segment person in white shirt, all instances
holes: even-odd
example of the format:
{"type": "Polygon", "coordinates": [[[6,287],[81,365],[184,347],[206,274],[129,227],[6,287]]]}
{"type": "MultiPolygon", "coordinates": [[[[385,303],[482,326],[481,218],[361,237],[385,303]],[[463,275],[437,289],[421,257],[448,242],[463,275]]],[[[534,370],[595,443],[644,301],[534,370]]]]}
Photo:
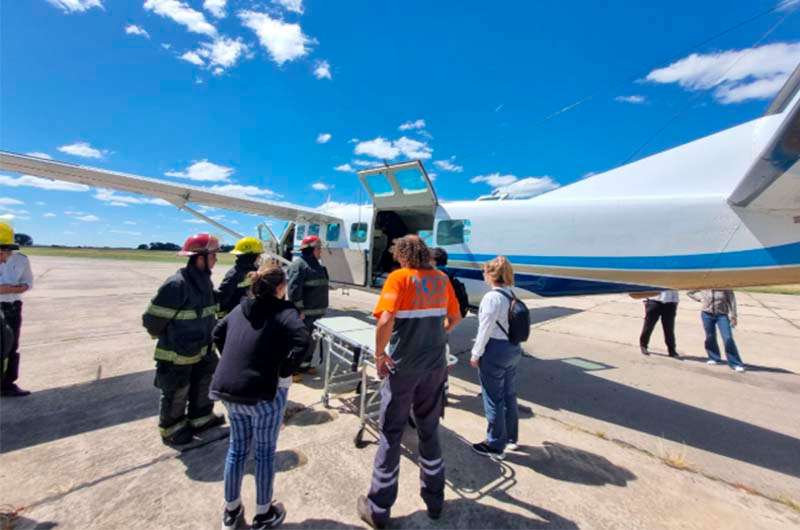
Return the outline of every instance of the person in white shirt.
{"type": "Polygon", "coordinates": [[[508,260],[501,255],[484,265],[484,279],[492,289],[481,300],[478,317],[479,323],[478,332],[471,353],[470,365],[478,369],[486,418],[488,423],[486,440],[472,445],[473,450],[479,454],[490,457],[494,460],[503,460],[506,449],[513,450],[517,449],[518,433],[518,413],[516,387],[516,370],[522,353],[521,346],[509,342],[509,312],[511,296],[510,289],[513,285],[513,270],[508,260]]]}
{"type": "Polygon", "coordinates": [[[9,355],[3,359],[2,368],[2,376],[0,380],[0,395],[6,397],[19,397],[29,395],[29,391],[24,390],[17,386],[16,381],[19,375],[19,342],[22,320],[22,305],[21,294],[33,287],[33,276],[28,258],[24,255],[15,251],[19,249],[18,245],[14,243],[14,231],[8,223],[0,223],[0,311],[6,324],[13,330],[14,341],[9,355]]]}
{"type": "Polygon", "coordinates": [[[664,337],[669,357],[679,358],[676,348],[675,331],[675,321],[679,297],[677,291],[673,290],[664,290],[657,296],[649,297],[644,300],[645,313],[644,322],[639,341],[642,355],[650,355],[648,348],[651,335],[656,323],[661,320],[664,337]]]}

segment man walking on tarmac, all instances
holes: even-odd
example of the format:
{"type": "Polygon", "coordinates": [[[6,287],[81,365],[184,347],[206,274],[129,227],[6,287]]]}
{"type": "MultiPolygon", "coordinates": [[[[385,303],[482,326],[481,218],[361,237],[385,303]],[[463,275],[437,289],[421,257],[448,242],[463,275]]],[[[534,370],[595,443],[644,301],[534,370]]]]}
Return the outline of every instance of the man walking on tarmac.
{"type": "MultiPolygon", "coordinates": [[[[292,262],[288,269],[288,295],[289,301],[293,302],[300,312],[309,333],[313,333],[314,327],[314,322],[325,315],[329,304],[329,279],[327,270],[319,261],[322,245],[318,236],[308,236],[302,240],[300,249],[302,254],[292,262]]],[[[317,346],[316,341],[312,341],[309,351],[300,366],[301,371],[307,371],[311,366],[313,356],[317,346]]]]}
{"type": "Polygon", "coordinates": [[[418,236],[408,235],[394,241],[392,256],[402,267],[388,275],[373,315],[377,318],[375,359],[379,377],[386,379],[381,386],[380,433],[379,446],[374,462],[371,486],[368,495],[358,497],[357,510],[362,520],[374,528],[384,528],[389,521],[391,508],[397,498],[402,436],[412,408],[419,438],[419,459],[422,497],[431,520],[441,517],[444,500],[445,473],[438,433],[439,420],[442,411],[447,370],[445,356],[448,332],[462,320],[461,313],[453,287],[445,274],[432,267],[429,249],[418,236]]]}
{"type": "Polygon", "coordinates": [[[13,332],[4,337],[4,343],[10,338],[10,344],[4,344],[0,380],[0,395],[4,397],[25,397],[31,393],[17,386],[16,381],[19,375],[19,366],[20,362],[19,345],[22,321],[22,307],[21,294],[33,287],[33,276],[28,258],[24,255],[14,251],[20,248],[15,242],[13,228],[8,223],[0,223],[0,310],[5,325],[13,332]]]}
{"type": "Polygon", "coordinates": [[[218,360],[212,345],[212,331],[215,325],[217,307],[211,276],[219,246],[218,238],[202,233],[187,238],[179,254],[189,257],[187,266],[179,270],[161,286],[143,316],[143,325],[151,335],[158,340],[155,351],[156,369],[155,386],[161,390],[159,425],[163,443],[178,445],[189,443],[195,433],[224,423],[224,416],[213,414],[213,402],[209,398],[209,388],[218,360]]]}
{"type": "Polygon", "coordinates": [[[262,242],[254,237],[245,237],[238,241],[231,253],[237,256],[235,264],[226,274],[219,287],[219,318],[223,317],[239,305],[242,298],[246,294],[250,284],[248,278],[248,273],[257,271],[260,263],[260,257],[264,250],[262,242]]]}

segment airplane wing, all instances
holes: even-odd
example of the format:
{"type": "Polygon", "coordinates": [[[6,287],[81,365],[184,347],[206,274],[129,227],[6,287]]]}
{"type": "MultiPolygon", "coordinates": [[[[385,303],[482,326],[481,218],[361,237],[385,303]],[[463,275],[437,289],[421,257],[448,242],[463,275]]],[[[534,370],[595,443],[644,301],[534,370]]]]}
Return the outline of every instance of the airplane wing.
{"type": "Polygon", "coordinates": [[[766,111],[767,116],[781,115],[781,124],[768,144],[730,196],[728,201],[735,206],[768,211],[784,211],[792,213],[800,213],[800,66],[798,66],[766,111]]]}
{"type": "Polygon", "coordinates": [[[184,185],[91,167],[38,158],[4,151],[0,151],[0,169],[55,180],[77,183],[99,188],[104,188],[161,198],[182,209],[187,203],[194,203],[284,220],[326,223],[342,221],[334,216],[311,209],[285,203],[238,197],[211,191],[198,187],[184,185]]]}

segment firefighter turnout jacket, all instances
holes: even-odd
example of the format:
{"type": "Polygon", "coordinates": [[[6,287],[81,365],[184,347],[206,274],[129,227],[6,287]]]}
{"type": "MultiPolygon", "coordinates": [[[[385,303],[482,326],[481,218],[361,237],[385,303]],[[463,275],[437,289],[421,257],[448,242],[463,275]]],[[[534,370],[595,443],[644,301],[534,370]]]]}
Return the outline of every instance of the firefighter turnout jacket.
{"type": "Polygon", "coordinates": [[[236,307],[247,292],[250,285],[247,275],[257,270],[255,259],[259,256],[245,255],[237,258],[236,264],[227,272],[219,287],[219,311],[218,318],[222,318],[236,307]]]}
{"type": "Polygon", "coordinates": [[[312,255],[301,255],[294,260],[289,267],[287,272],[288,282],[288,299],[294,303],[298,310],[306,316],[311,317],[320,317],[324,315],[329,305],[329,279],[327,269],[312,255]]]}
{"type": "Polygon", "coordinates": [[[212,342],[212,332],[216,322],[217,305],[210,275],[193,267],[186,266],[166,280],[152,300],[143,316],[143,325],[151,336],[157,339],[154,357],[156,361],[172,363],[176,365],[190,365],[199,362],[207,352],[212,342]]]}

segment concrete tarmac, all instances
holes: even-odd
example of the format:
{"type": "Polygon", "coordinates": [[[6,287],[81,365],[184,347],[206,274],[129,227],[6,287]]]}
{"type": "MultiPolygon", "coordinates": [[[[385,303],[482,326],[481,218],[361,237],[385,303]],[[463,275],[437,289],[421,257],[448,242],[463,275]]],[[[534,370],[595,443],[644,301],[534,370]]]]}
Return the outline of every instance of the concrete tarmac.
{"type": "MultiPolygon", "coordinates": [[[[419,494],[415,432],[407,431],[392,528],[800,528],[800,375],[800,297],[738,293],[740,324],[735,336],[749,371],[739,375],[725,366],[706,366],[698,304],[682,295],[676,326],[681,362],[665,357],[660,328],[652,336],[650,357],[640,355],[637,341],[643,314],[642,303],[623,295],[528,300],[535,325],[519,370],[520,448],[500,464],[475,455],[468,445],[483,438],[485,426],[476,373],[466,363],[477,323],[472,315],[451,336],[451,350],[461,358],[450,379],[451,401],[441,428],[447,472],[446,507],[441,521],[429,521],[419,494]]],[[[204,435],[191,450],[180,452],[162,445],[156,428],[158,392],[153,386],[153,343],[141,326],[141,314],[161,281],[177,267],[169,264],[42,257],[33,257],[36,288],[25,296],[20,385],[35,392],[29,398],[0,400],[0,503],[4,521],[14,528],[219,528],[222,502],[222,472],[227,443],[225,428],[204,435]]],[[[352,441],[359,425],[346,400],[333,399],[330,410],[322,406],[320,378],[309,377],[291,387],[288,417],[280,436],[275,495],[288,509],[285,528],[363,528],[355,510],[355,499],[368,488],[375,443],[357,449],[352,441]]],[[[331,297],[336,314],[366,315],[377,298],[370,292],[339,289],[331,297]]],[[[253,463],[244,484],[243,497],[249,516],[254,509],[253,463]]],[[[225,270],[214,272],[217,283],[225,270]]]]}

